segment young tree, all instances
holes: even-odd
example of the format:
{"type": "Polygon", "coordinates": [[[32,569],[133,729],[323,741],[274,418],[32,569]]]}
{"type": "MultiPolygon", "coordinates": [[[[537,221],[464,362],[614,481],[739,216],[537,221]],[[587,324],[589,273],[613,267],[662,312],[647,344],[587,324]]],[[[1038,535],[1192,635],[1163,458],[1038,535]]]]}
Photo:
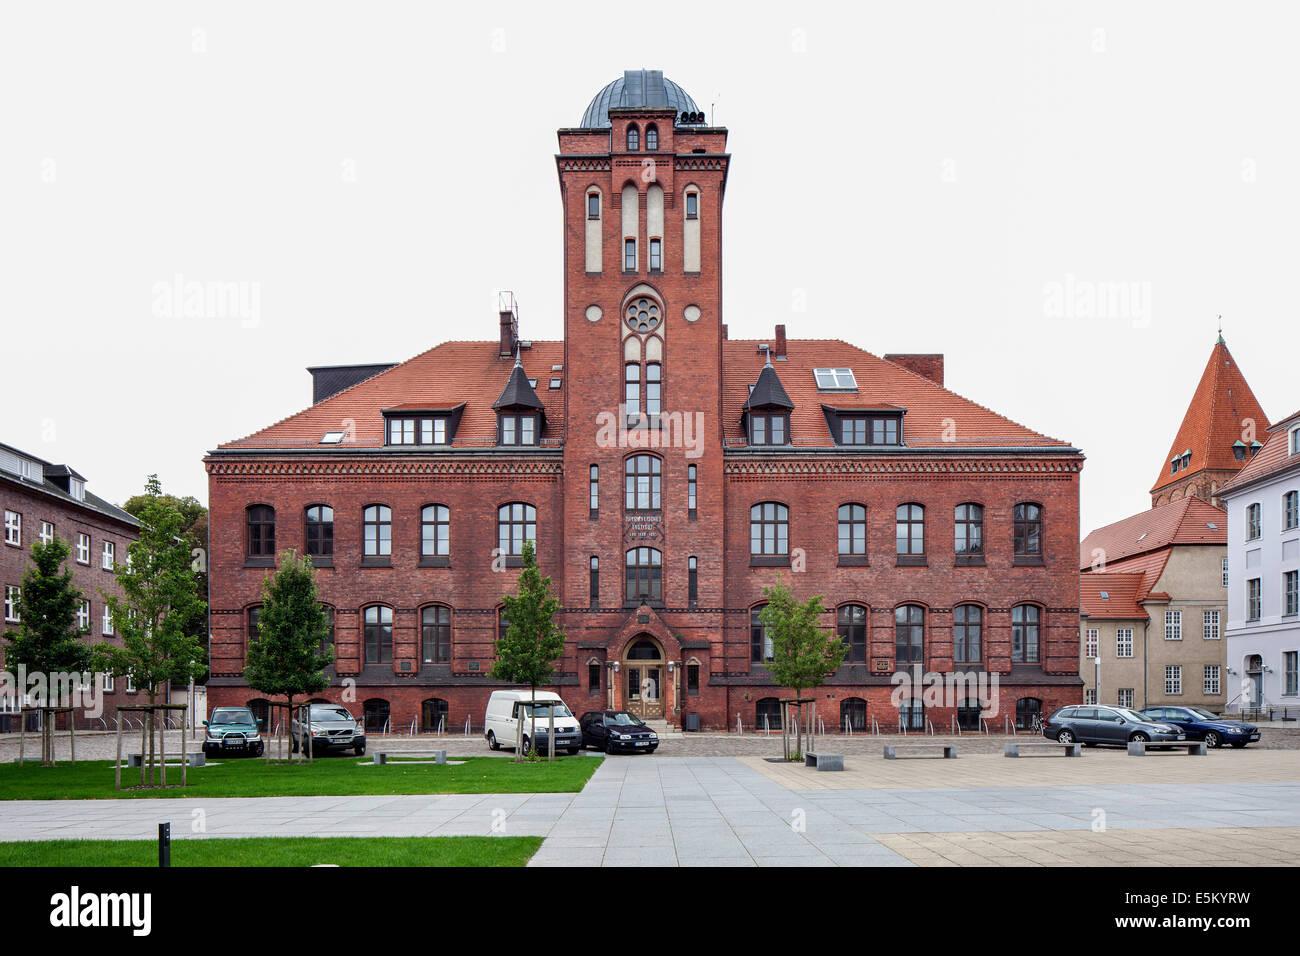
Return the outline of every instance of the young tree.
{"type": "MultiPolygon", "coordinates": [[[[813,596],[803,603],[798,603],[779,576],[775,585],[763,589],[768,603],[760,612],[760,620],[771,637],[773,660],[766,665],[777,683],[794,690],[796,698],[801,698],[803,690],[821,685],[842,664],[847,649],[840,638],[821,624],[822,618],[827,612],[820,595],[813,596]]],[[[796,749],[802,754],[803,720],[798,723],[796,749]]]]}
{"type": "MultiPolygon", "coordinates": [[[[551,578],[541,576],[537,565],[533,541],[525,541],[523,548],[523,569],[519,575],[518,596],[503,596],[504,612],[508,627],[495,644],[496,657],[489,674],[495,679],[528,685],[531,690],[531,717],[530,746],[535,749],[536,731],[536,690],[539,685],[548,682],[553,672],[556,659],[562,653],[565,637],[564,632],[555,624],[554,618],[559,609],[559,601],[550,592],[551,578]]],[[[515,759],[520,760],[521,756],[517,748],[515,759]]]]}
{"type": "MultiPolygon", "coordinates": [[[[61,699],[61,692],[66,686],[53,675],[87,672],[91,662],[91,650],[83,641],[89,630],[77,626],[76,617],[83,594],[73,586],[73,574],[64,567],[70,547],[56,536],[49,544],[37,541],[31,547],[31,562],[22,580],[19,625],[16,630],[6,630],[2,636],[9,644],[5,651],[5,667],[14,673],[21,665],[30,674],[44,674],[49,697],[44,703],[51,706],[64,706],[71,702],[61,699]]],[[[42,764],[51,763],[53,755],[53,720],[41,720],[42,764]]]]}
{"type": "MultiPolygon", "coordinates": [[[[199,582],[191,567],[190,545],[183,535],[185,520],[181,513],[165,499],[156,475],[149,476],[137,515],[140,525],[140,538],[128,547],[129,562],[115,565],[114,576],[124,596],[104,594],[116,633],[122,637],[122,647],[103,642],[95,647],[94,669],[131,677],[137,687],[147,694],[150,706],[157,704],[157,695],[173,682],[186,684],[203,670],[204,647],[202,639],[194,633],[193,621],[206,613],[206,603],[199,595],[199,582]]],[[[154,783],[156,718],[150,710],[142,732],[142,757],[147,737],[147,760],[141,760],[141,786],[146,784],[146,763],[149,786],[154,783]]]]}
{"type": "MultiPolygon", "coordinates": [[[[281,554],[277,571],[263,581],[263,603],[259,618],[257,639],[249,643],[244,674],[249,686],[271,696],[285,695],[292,719],[294,698],[318,693],[328,687],[328,679],[322,670],[333,661],[333,649],[325,646],[330,634],[328,613],[320,602],[310,558],[289,550],[281,554]]],[[[311,745],[310,713],[305,727],[299,724],[304,760],[311,745]]]]}

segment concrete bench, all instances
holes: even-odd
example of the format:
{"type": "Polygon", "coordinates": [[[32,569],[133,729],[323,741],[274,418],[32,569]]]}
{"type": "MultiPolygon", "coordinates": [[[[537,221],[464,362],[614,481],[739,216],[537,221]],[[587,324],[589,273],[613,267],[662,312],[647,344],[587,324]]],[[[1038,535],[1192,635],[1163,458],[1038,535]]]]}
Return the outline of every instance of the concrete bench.
{"type": "Polygon", "coordinates": [[[1082,757],[1082,745],[1077,742],[1067,743],[1048,741],[1024,743],[1004,743],[1004,757],[1018,758],[1022,756],[1021,749],[1028,749],[1038,750],[1043,749],[1050,750],[1058,748],[1062,749],[1064,757],[1082,757]]]}
{"type": "Polygon", "coordinates": [[[390,752],[375,751],[373,759],[374,764],[387,764],[389,757],[433,757],[436,764],[445,764],[447,760],[447,752],[444,748],[434,750],[406,750],[390,752]]]}
{"type": "Polygon", "coordinates": [[[805,766],[814,768],[819,771],[844,771],[844,758],[842,754],[819,753],[810,752],[805,754],[805,766]]]}
{"type": "Polygon", "coordinates": [[[1127,751],[1129,755],[1138,756],[1144,756],[1149,749],[1170,748],[1185,748],[1188,755],[1196,755],[1203,756],[1208,754],[1208,749],[1204,741],[1161,741],[1151,742],[1130,740],[1127,744],[1127,751]]]}
{"type": "Polygon", "coordinates": [[[947,759],[954,759],[958,756],[956,744],[886,744],[884,748],[883,759],[900,759],[943,756],[941,757],[947,759]],[[916,753],[898,754],[900,749],[919,751],[923,753],[916,753]],[[942,754],[931,753],[942,750],[942,754]]]}
{"type": "MultiPolygon", "coordinates": [[[[206,755],[201,752],[195,752],[185,754],[187,765],[194,767],[206,766],[206,755]]],[[[137,753],[127,754],[125,766],[129,768],[139,768],[143,762],[142,755],[137,753]]],[[[180,757],[168,754],[166,765],[170,767],[180,766],[180,757]]]]}

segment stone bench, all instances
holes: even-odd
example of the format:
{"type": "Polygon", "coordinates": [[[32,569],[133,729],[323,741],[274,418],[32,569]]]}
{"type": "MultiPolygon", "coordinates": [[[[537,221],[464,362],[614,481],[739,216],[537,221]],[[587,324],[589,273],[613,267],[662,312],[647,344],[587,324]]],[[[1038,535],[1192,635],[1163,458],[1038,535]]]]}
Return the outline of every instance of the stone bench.
{"type": "Polygon", "coordinates": [[[883,759],[905,759],[927,757],[941,757],[947,759],[957,759],[957,746],[953,744],[886,744],[884,748],[883,759]],[[915,753],[899,754],[899,750],[924,751],[921,753],[915,753]],[[942,751],[942,754],[933,753],[933,751],[942,751]]]}
{"type": "Polygon", "coordinates": [[[810,752],[805,754],[805,766],[813,768],[819,771],[844,771],[844,758],[842,754],[819,753],[810,752]]]}
{"type": "Polygon", "coordinates": [[[1208,754],[1208,749],[1204,741],[1161,741],[1151,742],[1130,740],[1127,744],[1127,751],[1129,755],[1138,756],[1145,756],[1149,749],[1170,748],[1185,748],[1188,755],[1196,755],[1203,756],[1208,754]]]}
{"type": "Polygon", "coordinates": [[[1025,749],[1042,750],[1040,749],[1052,750],[1058,748],[1062,749],[1064,757],[1082,757],[1082,745],[1077,742],[1068,743],[1047,741],[1029,743],[1021,742],[1004,744],[1004,757],[1018,758],[1022,756],[1021,750],[1025,749]]]}
{"type": "Polygon", "coordinates": [[[435,764],[445,764],[447,760],[447,751],[443,748],[433,750],[406,750],[389,752],[379,751],[374,752],[373,759],[374,764],[387,764],[390,757],[433,757],[435,764]]]}
{"type": "MultiPolygon", "coordinates": [[[[186,753],[186,762],[189,766],[198,767],[206,765],[206,756],[203,752],[186,753]]],[[[143,762],[143,756],[138,753],[125,754],[125,766],[129,768],[140,768],[143,762]]],[[[180,767],[180,757],[168,754],[166,761],[166,767],[180,767]]]]}

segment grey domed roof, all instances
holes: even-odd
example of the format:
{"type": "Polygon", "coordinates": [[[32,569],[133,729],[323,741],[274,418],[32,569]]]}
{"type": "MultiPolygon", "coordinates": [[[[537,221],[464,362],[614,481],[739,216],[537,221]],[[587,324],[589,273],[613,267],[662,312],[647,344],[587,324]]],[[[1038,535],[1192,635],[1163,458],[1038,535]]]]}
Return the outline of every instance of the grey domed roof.
{"type": "Polygon", "coordinates": [[[583,116],[579,127],[586,129],[609,127],[610,123],[608,112],[610,108],[628,107],[671,108],[679,114],[684,111],[697,112],[698,108],[693,100],[681,87],[664,77],[661,70],[629,70],[621,77],[608,84],[594,97],[583,116]]]}

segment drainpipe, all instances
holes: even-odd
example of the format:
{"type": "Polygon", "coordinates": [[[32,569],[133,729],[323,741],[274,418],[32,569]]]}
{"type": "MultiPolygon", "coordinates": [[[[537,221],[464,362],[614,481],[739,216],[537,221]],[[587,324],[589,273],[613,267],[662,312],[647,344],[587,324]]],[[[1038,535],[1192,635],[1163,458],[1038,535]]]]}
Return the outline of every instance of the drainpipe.
{"type": "Polygon", "coordinates": [[[1144,625],[1143,652],[1143,708],[1150,707],[1149,696],[1149,677],[1147,643],[1150,619],[1144,625]]]}

